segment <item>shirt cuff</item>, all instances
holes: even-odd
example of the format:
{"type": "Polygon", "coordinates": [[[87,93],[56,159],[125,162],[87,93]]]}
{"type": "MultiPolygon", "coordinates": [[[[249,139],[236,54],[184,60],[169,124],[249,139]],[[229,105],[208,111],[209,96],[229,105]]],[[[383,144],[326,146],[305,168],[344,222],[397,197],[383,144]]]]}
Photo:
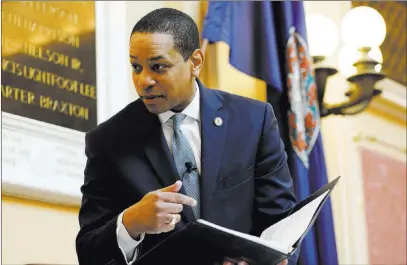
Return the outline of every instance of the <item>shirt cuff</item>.
{"type": "Polygon", "coordinates": [[[129,234],[122,222],[124,212],[122,212],[119,216],[117,220],[117,227],[116,231],[118,243],[118,245],[124,256],[127,263],[129,264],[133,263],[136,259],[138,253],[136,253],[137,249],[137,247],[142,241],[144,239],[145,233],[142,233],[139,240],[134,240],[129,234]],[[128,261],[131,260],[130,262],[128,261]]]}

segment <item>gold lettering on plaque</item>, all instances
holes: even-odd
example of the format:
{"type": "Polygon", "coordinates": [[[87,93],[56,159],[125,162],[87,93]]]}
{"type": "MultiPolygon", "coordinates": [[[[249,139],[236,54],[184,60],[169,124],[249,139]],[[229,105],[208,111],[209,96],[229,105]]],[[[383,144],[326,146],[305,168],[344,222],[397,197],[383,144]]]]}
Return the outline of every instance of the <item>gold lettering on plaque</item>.
{"type": "Polygon", "coordinates": [[[17,88],[6,85],[1,85],[1,93],[3,98],[11,99],[22,103],[29,104],[34,104],[34,101],[35,97],[34,93],[20,88],[17,88]]]}
{"type": "Polygon", "coordinates": [[[74,93],[78,93],[85,97],[96,99],[96,87],[92,85],[88,84],[75,80],[63,77],[54,73],[44,71],[40,69],[25,65],[3,58],[2,61],[2,70],[15,75],[24,77],[26,79],[30,80],[51,86],[55,86],[61,89],[74,93]]]}
{"type": "Polygon", "coordinates": [[[72,117],[88,120],[89,118],[89,112],[88,108],[79,105],[64,101],[55,100],[50,97],[41,95],[40,98],[40,107],[43,108],[56,112],[57,112],[70,116],[74,116],[72,117]]]}
{"type": "Polygon", "coordinates": [[[28,31],[34,33],[39,33],[44,36],[56,41],[70,45],[74,47],[79,48],[80,44],[79,36],[69,34],[62,29],[57,29],[46,25],[40,24],[31,20],[27,18],[22,17],[21,15],[10,12],[6,12],[2,10],[2,23],[7,25],[8,24],[28,31]]]}

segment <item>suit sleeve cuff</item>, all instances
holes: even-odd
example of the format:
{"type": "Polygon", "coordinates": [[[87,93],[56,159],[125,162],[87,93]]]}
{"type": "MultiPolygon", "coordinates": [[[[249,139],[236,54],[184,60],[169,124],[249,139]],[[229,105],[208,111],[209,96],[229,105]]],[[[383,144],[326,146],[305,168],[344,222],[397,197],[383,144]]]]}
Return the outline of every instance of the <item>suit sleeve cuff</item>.
{"type": "Polygon", "coordinates": [[[138,240],[134,240],[129,234],[122,222],[123,215],[123,211],[119,216],[117,220],[117,227],[116,231],[117,235],[118,245],[124,256],[127,263],[130,264],[134,262],[136,260],[137,256],[137,247],[143,240],[145,236],[144,232],[140,235],[140,239],[138,240]]]}

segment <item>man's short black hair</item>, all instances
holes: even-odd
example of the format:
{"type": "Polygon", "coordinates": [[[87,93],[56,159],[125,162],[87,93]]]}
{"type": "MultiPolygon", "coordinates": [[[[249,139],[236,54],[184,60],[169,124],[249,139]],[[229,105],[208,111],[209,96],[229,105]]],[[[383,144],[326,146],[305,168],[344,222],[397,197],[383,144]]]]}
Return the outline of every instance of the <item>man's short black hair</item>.
{"type": "Polygon", "coordinates": [[[170,8],[161,8],[153,11],[144,16],[142,19],[137,22],[133,29],[131,34],[136,33],[161,33],[173,35],[174,44],[174,48],[183,56],[184,60],[187,60],[195,50],[200,48],[200,41],[198,28],[194,20],[186,14],[178,10],[170,8]]]}

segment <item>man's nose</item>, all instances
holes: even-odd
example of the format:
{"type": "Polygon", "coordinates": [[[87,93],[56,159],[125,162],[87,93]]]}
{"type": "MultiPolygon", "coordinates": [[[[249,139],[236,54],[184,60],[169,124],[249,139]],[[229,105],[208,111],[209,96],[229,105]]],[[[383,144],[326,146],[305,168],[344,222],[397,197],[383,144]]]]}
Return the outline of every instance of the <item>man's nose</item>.
{"type": "Polygon", "coordinates": [[[140,88],[144,90],[154,86],[156,83],[153,77],[149,74],[145,72],[143,72],[138,76],[137,85],[140,88]]]}

